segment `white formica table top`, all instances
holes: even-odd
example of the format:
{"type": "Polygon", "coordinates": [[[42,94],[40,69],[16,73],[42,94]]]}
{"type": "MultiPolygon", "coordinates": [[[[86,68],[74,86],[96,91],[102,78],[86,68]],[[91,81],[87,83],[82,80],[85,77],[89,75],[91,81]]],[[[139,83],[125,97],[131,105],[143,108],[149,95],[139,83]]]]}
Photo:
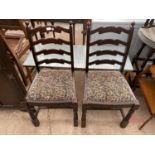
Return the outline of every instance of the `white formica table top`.
{"type": "MultiPolygon", "coordinates": [[[[74,65],[75,69],[79,69],[84,70],[86,66],[86,46],[80,45],[74,45],[74,65]]],[[[103,65],[93,65],[89,67],[92,69],[114,69],[119,70],[121,66],[117,65],[101,64],[103,65]]],[[[66,60],[70,60],[70,57],[67,55],[54,55],[56,54],[48,55],[48,56],[43,54],[37,57],[39,58],[37,59],[41,60],[47,58],[45,59],[49,59],[53,57],[55,58],[59,58],[60,59],[65,57],[66,60]]],[[[31,67],[36,65],[35,64],[32,54],[32,52],[29,52],[29,53],[23,64],[23,66],[27,66],[31,67]]],[[[50,64],[42,64],[39,66],[45,67],[62,68],[68,68],[71,66],[68,64],[64,64],[52,63],[50,64]]],[[[107,56],[103,55],[105,56],[100,56],[100,59],[114,59],[118,61],[120,61],[122,60],[122,56],[116,55],[118,56],[113,56],[105,55],[107,56]]],[[[129,57],[128,56],[125,66],[125,70],[130,71],[134,70],[133,69],[131,62],[129,57]]],[[[52,47],[50,46],[54,46],[58,49],[60,49],[60,46],[55,45],[47,44],[49,45],[44,45],[44,48],[48,49],[52,47]]],[[[36,47],[36,51],[41,50],[43,47],[43,45],[37,45],[36,47]]],[[[63,45],[61,47],[67,51],[69,50],[69,46],[63,45]]],[[[91,61],[95,60],[95,56],[91,58],[91,61]]]]}

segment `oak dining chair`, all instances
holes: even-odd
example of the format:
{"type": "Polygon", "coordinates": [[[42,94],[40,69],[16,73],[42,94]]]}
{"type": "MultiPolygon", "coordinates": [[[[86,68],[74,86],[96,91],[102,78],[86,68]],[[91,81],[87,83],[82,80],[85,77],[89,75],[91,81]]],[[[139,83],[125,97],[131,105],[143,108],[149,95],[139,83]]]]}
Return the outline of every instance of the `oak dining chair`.
{"type": "Polygon", "coordinates": [[[34,28],[30,27],[27,22],[27,32],[31,50],[35,61],[36,68],[38,72],[35,77],[28,91],[26,98],[26,103],[28,111],[32,121],[35,126],[39,126],[40,123],[37,117],[38,113],[35,107],[55,108],[64,109],[72,109],[74,114],[73,121],[74,126],[78,126],[78,115],[77,113],[78,107],[75,88],[74,71],[73,43],[72,24],[71,22],[68,29],[58,26],[52,26],[54,25],[46,26],[47,25],[34,28]],[[37,33],[40,34],[46,32],[54,32],[59,33],[66,33],[70,41],[59,38],[48,37],[50,38],[39,38],[39,39],[35,37],[37,33]],[[48,64],[56,63],[59,64],[68,64],[70,67],[70,69],[61,68],[51,68],[41,67],[41,64],[45,64],[43,63],[48,64]],[[48,58],[44,57],[44,59],[39,59],[40,55],[50,56],[52,57],[48,58]],[[35,47],[38,45],[43,47],[38,52],[35,47]],[[50,49],[44,49],[44,45],[50,44],[50,49]],[[64,59],[64,55],[68,55],[68,59],[64,59]],[[65,44],[68,48],[64,49],[62,48],[65,44]],[[59,58],[56,56],[60,56],[59,58]]]}
{"type": "Polygon", "coordinates": [[[124,66],[127,59],[134,29],[134,23],[131,24],[130,28],[127,29],[122,27],[113,27],[109,26],[103,27],[99,27],[93,30],[88,22],[87,31],[87,36],[86,59],[86,66],[85,87],[82,108],[81,127],[86,127],[86,112],[89,110],[119,110],[123,117],[123,119],[120,124],[121,127],[124,128],[127,126],[130,119],[135,110],[139,107],[139,103],[134,95],[125,78],[122,74],[124,70],[124,66]],[[109,65],[114,65],[113,70],[93,70],[90,66],[99,65],[104,65],[102,64],[109,65]],[[114,58],[118,55],[122,56],[122,61],[118,61],[114,58]],[[130,108],[126,116],[124,113],[123,108],[130,108]],[[92,35],[98,35],[98,39],[92,41],[92,35]],[[126,40],[121,40],[121,35],[126,35],[126,40]],[[120,65],[120,70],[115,70],[115,65],[120,65]],[[107,55],[113,56],[113,58],[108,59],[107,55]],[[116,34],[117,39],[112,38],[116,34]],[[119,50],[119,47],[124,50],[119,50]],[[105,57],[103,60],[103,55],[105,57]],[[112,47],[113,49],[108,48],[112,47]],[[102,55],[102,60],[101,58],[102,55]]]}

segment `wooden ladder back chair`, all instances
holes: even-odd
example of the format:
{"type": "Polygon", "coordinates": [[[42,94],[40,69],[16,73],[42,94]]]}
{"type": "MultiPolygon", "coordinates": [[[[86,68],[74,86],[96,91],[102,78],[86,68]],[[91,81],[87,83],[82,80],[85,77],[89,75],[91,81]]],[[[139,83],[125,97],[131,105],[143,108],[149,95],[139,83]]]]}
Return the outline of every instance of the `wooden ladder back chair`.
{"type": "Polygon", "coordinates": [[[71,22],[70,25],[69,29],[64,28],[59,26],[46,26],[42,27],[42,26],[34,28],[30,28],[28,22],[27,25],[27,32],[30,44],[30,46],[38,73],[35,78],[31,85],[26,98],[28,110],[33,123],[35,126],[39,126],[39,121],[37,118],[37,113],[30,110],[36,106],[40,107],[44,106],[50,108],[64,108],[73,109],[74,115],[73,122],[74,120],[74,126],[78,126],[78,117],[77,113],[78,107],[75,89],[74,70],[73,44],[72,26],[71,22]],[[62,38],[44,38],[36,39],[35,37],[36,33],[53,32],[53,31],[59,33],[63,32],[67,33],[69,37],[69,41],[61,39],[62,38]],[[42,64],[47,65],[52,64],[55,63],[60,64],[63,66],[65,64],[69,65],[69,70],[63,69],[65,68],[61,69],[50,68],[45,66],[43,68],[42,64]],[[68,47],[68,50],[64,50],[60,48],[63,46],[68,47]],[[44,47],[41,49],[36,50],[37,45],[44,47]],[[43,55],[44,57],[43,59],[39,60],[39,55],[43,55]],[[64,58],[66,54],[68,56],[70,60],[64,58]],[[50,45],[50,48],[45,48],[46,45],[50,45]],[[57,58],[56,55],[58,55],[62,58],[57,58]],[[54,47],[59,46],[59,49],[54,47]],[[50,56],[50,59],[49,57],[47,58],[46,56],[50,56]]]}
{"type": "Polygon", "coordinates": [[[120,125],[122,128],[126,127],[133,113],[139,106],[139,104],[127,82],[123,75],[120,73],[124,71],[124,68],[129,51],[130,46],[134,29],[134,23],[132,23],[130,28],[126,29],[122,27],[110,27],[112,26],[104,27],[100,27],[96,29],[92,30],[88,22],[87,33],[87,37],[86,60],[86,68],[85,87],[83,103],[82,107],[82,111],[81,126],[84,127],[86,126],[86,110],[120,110],[123,117],[123,119],[120,125]],[[96,45],[100,46],[111,45],[117,46],[121,45],[125,46],[124,54],[122,51],[105,49],[103,50],[97,50],[91,51],[90,47],[91,48],[96,45]],[[117,71],[105,69],[99,70],[92,70],[91,65],[100,65],[107,64],[113,65],[118,64],[120,67],[120,72],[118,69],[117,71]],[[108,33],[114,33],[120,36],[122,32],[123,33],[127,34],[127,41],[112,38],[104,39],[103,35],[108,33]],[[115,56],[119,55],[122,56],[122,62],[120,62],[115,59],[107,59],[105,56],[108,55],[115,56]],[[91,35],[96,33],[101,38],[91,42],[91,35]],[[126,116],[123,111],[123,108],[130,108],[130,109],[126,116]],[[90,57],[96,56],[96,59],[92,61],[90,57]]]}

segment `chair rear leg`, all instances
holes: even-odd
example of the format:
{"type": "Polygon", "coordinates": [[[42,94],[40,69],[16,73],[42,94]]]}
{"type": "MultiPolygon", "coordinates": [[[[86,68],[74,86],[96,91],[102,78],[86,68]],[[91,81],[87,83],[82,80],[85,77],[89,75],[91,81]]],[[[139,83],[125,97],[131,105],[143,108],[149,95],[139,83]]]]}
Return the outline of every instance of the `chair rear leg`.
{"type": "Polygon", "coordinates": [[[136,109],[135,105],[133,105],[126,116],[125,116],[120,124],[121,128],[125,128],[127,126],[132,115],[136,109]]]}
{"type": "Polygon", "coordinates": [[[74,126],[77,127],[78,125],[78,108],[76,106],[73,110],[74,116],[74,121],[73,119],[74,123],[74,126]]]}
{"type": "Polygon", "coordinates": [[[83,106],[82,108],[82,113],[81,122],[81,126],[82,128],[86,127],[86,110],[83,106]]]}
{"type": "Polygon", "coordinates": [[[38,127],[40,124],[39,120],[37,118],[37,112],[34,112],[34,107],[29,105],[27,102],[26,106],[27,104],[27,109],[30,116],[33,124],[34,124],[35,127],[38,127]]]}

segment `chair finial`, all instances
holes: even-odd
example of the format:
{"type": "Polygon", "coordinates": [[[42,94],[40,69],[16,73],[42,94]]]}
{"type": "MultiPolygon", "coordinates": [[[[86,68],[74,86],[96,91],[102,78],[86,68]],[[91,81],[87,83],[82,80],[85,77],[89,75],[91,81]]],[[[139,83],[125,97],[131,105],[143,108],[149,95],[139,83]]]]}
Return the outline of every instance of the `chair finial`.
{"type": "Polygon", "coordinates": [[[135,26],[135,22],[133,21],[131,24],[132,28],[133,27],[135,26]]]}
{"type": "Polygon", "coordinates": [[[71,19],[69,22],[70,26],[73,25],[73,21],[71,19]]]}
{"type": "Polygon", "coordinates": [[[28,26],[29,28],[29,22],[27,21],[25,23],[27,28],[28,26]]]}

